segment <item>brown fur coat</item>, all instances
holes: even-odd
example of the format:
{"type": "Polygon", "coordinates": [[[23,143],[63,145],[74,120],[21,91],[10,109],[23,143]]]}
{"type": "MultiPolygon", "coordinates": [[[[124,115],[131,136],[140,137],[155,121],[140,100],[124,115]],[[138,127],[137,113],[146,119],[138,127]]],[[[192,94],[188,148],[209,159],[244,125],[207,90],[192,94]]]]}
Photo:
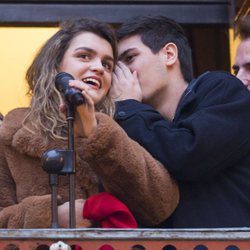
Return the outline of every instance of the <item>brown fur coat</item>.
{"type": "MultiPolygon", "coordinates": [[[[75,193],[76,199],[81,198],[85,199],[98,192],[98,180],[104,185],[106,191],[111,193],[127,205],[139,223],[144,226],[156,225],[168,217],[176,208],[179,198],[178,186],[170,177],[166,169],[149,154],[137,143],[130,139],[122,129],[107,115],[97,113],[98,127],[89,138],[75,138],[76,164],[76,186],[75,193]]],[[[41,156],[47,149],[67,149],[67,141],[50,141],[47,145],[42,138],[32,134],[22,127],[22,121],[27,110],[26,108],[20,108],[12,111],[6,116],[0,130],[0,228],[49,228],[51,221],[51,190],[48,179],[48,174],[41,168],[41,156]]],[[[58,187],[58,205],[68,201],[68,177],[60,175],[58,187]]]]}

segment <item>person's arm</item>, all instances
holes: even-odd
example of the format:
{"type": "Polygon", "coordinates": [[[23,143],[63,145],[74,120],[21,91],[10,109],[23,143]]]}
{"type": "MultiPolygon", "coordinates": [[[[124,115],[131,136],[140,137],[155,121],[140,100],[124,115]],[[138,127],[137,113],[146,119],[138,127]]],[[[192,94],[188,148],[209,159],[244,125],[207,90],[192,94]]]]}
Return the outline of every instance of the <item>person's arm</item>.
{"type": "Polygon", "coordinates": [[[2,208],[0,212],[0,228],[51,228],[51,195],[45,195],[43,196],[31,196],[23,199],[20,203],[2,208]]]}
{"type": "Polygon", "coordinates": [[[179,200],[179,191],[176,183],[170,176],[167,170],[142,147],[137,143],[129,138],[119,125],[109,116],[99,113],[96,114],[93,101],[88,92],[88,88],[78,80],[70,83],[71,86],[80,89],[85,98],[85,103],[77,107],[77,114],[76,131],[78,136],[85,138],[82,147],[82,156],[84,161],[88,162],[97,175],[104,186],[106,191],[117,197],[121,201],[128,207],[140,225],[145,226],[157,225],[166,219],[173,212],[177,205],[179,200]]]}
{"type": "Polygon", "coordinates": [[[125,204],[126,204],[141,226],[151,226],[156,225],[163,221],[172,214],[178,203],[179,199],[179,191],[176,183],[171,177],[165,167],[156,160],[142,147],[136,142],[130,139],[118,124],[110,117],[104,114],[97,113],[97,126],[93,133],[87,138],[83,140],[82,155],[83,160],[87,161],[100,179],[104,186],[105,190],[109,192],[115,196],[125,204]]]}
{"type": "Polygon", "coordinates": [[[214,176],[222,170],[238,161],[249,152],[250,142],[249,123],[250,125],[250,100],[249,93],[245,87],[234,77],[228,74],[222,73],[215,74],[208,74],[203,85],[199,86],[200,89],[191,92],[184,106],[180,117],[176,117],[174,122],[167,121],[156,111],[152,107],[133,100],[126,100],[117,103],[117,108],[116,119],[120,126],[126,131],[129,136],[142,145],[157,159],[161,161],[175,178],[182,181],[199,181],[206,178],[210,178],[214,176]]]}

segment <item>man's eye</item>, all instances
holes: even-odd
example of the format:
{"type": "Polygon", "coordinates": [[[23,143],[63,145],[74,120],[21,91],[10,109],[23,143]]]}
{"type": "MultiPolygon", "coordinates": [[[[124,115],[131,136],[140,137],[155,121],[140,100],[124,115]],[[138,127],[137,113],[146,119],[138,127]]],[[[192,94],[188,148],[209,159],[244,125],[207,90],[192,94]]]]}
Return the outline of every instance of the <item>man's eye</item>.
{"type": "Polygon", "coordinates": [[[249,71],[250,71],[250,64],[249,62],[246,66],[246,70],[249,71]]]}
{"type": "Polygon", "coordinates": [[[134,60],[135,56],[136,55],[127,55],[124,59],[124,63],[128,63],[127,64],[132,62],[134,60]]]}

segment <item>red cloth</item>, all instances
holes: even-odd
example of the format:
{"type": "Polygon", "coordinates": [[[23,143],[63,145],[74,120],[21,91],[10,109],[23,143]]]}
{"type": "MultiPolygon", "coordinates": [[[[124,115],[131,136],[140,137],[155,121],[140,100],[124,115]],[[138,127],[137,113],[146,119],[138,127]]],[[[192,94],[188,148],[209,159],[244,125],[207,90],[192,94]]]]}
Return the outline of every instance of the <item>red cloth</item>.
{"type": "Polygon", "coordinates": [[[93,220],[99,222],[102,228],[137,228],[138,226],[136,221],[132,214],[129,210],[126,205],[110,194],[105,192],[102,192],[92,196],[86,200],[83,210],[83,218],[93,220]]]}

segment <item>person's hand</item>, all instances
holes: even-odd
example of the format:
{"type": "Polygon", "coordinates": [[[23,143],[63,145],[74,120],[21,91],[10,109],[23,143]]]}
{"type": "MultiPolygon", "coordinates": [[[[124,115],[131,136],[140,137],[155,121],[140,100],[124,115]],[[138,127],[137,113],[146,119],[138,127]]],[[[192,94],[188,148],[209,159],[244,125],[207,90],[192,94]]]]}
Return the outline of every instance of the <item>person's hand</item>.
{"type": "Polygon", "coordinates": [[[142,99],[142,92],[140,84],[137,76],[137,72],[135,70],[132,74],[130,70],[124,63],[123,63],[119,61],[116,66],[113,75],[112,85],[109,94],[111,98],[115,101],[120,101],[129,99],[133,99],[139,101],[143,100],[142,99]]]}
{"type": "MultiPolygon", "coordinates": [[[[74,130],[77,136],[84,137],[89,137],[89,136],[97,126],[97,122],[95,114],[95,105],[91,97],[88,92],[88,86],[82,82],[77,80],[73,80],[69,82],[69,86],[77,89],[81,91],[81,92],[84,97],[85,102],[83,104],[76,106],[76,108],[77,114],[75,115],[74,130]]],[[[59,108],[61,112],[65,112],[66,108],[65,104],[61,104],[59,108]]]]}
{"type": "MultiPolygon", "coordinates": [[[[75,113],[74,118],[74,132],[76,136],[81,137],[85,137],[83,130],[82,123],[82,122],[80,118],[78,113],[75,113]]],[[[67,105],[65,103],[61,103],[59,106],[59,111],[64,115],[64,119],[66,119],[66,113],[67,105]]]]}
{"type": "MultiPolygon", "coordinates": [[[[83,209],[85,201],[86,200],[80,199],[76,200],[75,201],[75,212],[76,224],[76,228],[87,228],[92,226],[92,225],[91,221],[87,219],[83,219],[82,212],[83,214],[83,209]]],[[[59,227],[65,228],[69,228],[69,202],[67,202],[63,204],[58,206],[58,221],[59,227]]]]}

